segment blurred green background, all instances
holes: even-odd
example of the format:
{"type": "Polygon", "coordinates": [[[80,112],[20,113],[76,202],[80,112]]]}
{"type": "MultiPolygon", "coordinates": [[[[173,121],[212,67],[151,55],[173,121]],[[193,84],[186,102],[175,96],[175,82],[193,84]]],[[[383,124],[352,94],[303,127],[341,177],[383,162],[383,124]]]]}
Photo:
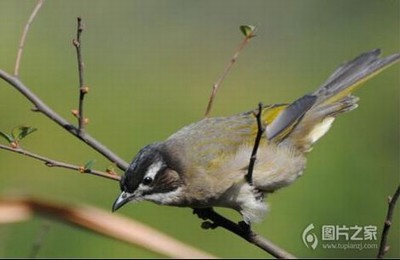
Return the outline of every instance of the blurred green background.
{"type": "MultiPolygon", "coordinates": [[[[211,87],[232,55],[242,38],[238,27],[244,23],[258,26],[257,35],[244,50],[219,91],[212,114],[216,116],[225,116],[253,109],[260,100],[265,104],[289,102],[308,92],[314,91],[341,63],[374,48],[382,48],[384,55],[400,51],[399,18],[400,2],[396,0],[353,1],[295,0],[255,1],[191,1],[185,0],[163,1],[89,1],[75,0],[71,1],[47,1],[34,22],[28,36],[20,74],[23,81],[58,113],[74,122],[70,110],[77,107],[78,88],[75,50],[71,44],[76,32],[76,16],[82,16],[86,27],[83,37],[83,53],[86,66],[85,76],[90,92],[86,99],[86,114],[90,119],[87,131],[127,161],[131,160],[138,150],[145,145],[165,138],[183,126],[200,119],[204,113],[211,87]]],[[[305,227],[313,222],[317,236],[322,225],[377,225],[379,238],[387,208],[386,197],[393,193],[399,183],[399,98],[400,94],[399,65],[396,65],[366,83],[356,94],[361,97],[359,109],[337,119],[330,131],[313,149],[304,176],[291,186],[269,196],[270,211],[263,223],[254,226],[255,230],[298,257],[376,257],[376,249],[353,250],[309,249],[303,243],[301,235],[305,227]]],[[[36,161],[0,150],[0,193],[3,197],[23,194],[60,203],[87,204],[109,210],[119,191],[118,183],[100,178],[80,175],[68,170],[48,168],[36,161]]],[[[40,129],[22,143],[25,148],[52,158],[79,165],[96,158],[96,168],[103,169],[110,163],[40,114],[30,112],[31,104],[6,83],[0,80],[0,130],[7,131],[18,125],[30,125],[40,129]]],[[[117,214],[129,216],[198,248],[224,258],[269,257],[264,252],[222,229],[207,232],[200,228],[200,220],[193,216],[190,209],[163,207],[146,202],[122,208],[117,214]]],[[[50,229],[39,252],[38,257],[161,257],[156,254],[50,220],[50,229]]],[[[12,73],[20,35],[36,1],[2,0],[0,4],[0,68],[12,73]]],[[[0,257],[27,257],[46,218],[36,217],[31,221],[0,226],[0,257]]],[[[400,212],[398,206],[389,239],[390,248],[387,257],[400,257],[400,212]]],[[[234,219],[240,219],[234,211],[222,210],[224,214],[234,219]]]]}

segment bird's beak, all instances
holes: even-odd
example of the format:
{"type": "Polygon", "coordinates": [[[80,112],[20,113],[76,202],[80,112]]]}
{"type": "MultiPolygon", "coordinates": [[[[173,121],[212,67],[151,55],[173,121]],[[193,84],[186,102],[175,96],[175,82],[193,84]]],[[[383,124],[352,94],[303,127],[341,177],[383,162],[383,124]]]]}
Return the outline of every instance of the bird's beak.
{"type": "Polygon", "coordinates": [[[132,194],[128,193],[124,191],[123,191],[115,201],[113,204],[112,208],[112,212],[114,212],[130,201],[132,197],[132,194]]]}

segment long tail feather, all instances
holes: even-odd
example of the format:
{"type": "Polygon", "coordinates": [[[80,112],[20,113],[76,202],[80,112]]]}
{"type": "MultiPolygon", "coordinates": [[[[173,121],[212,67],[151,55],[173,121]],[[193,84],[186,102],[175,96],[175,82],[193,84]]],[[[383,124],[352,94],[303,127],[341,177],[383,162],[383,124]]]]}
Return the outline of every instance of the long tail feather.
{"type": "Polygon", "coordinates": [[[315,104],[315,106],[328,103],[333,103],[337,101],[351,93],[364,82],[376,75],[383,70],[392,65],[400,60],[400,52],[383,58],[379,58],[381,52],[379,48],[366,53],[365,53],[346,63],[337,69],[319,89],[314,93],[318,98],[315,104]]]}
{"type": "Polygon", "coordinates": [[[290,134],[288,140],[302,151],[307,151],[311,150],[313,144],[327,132],[335,118],[338,114],[350,111],[357,107],[358,98],[350,94],[355,90],[364,82],[400,60],[400,53],[393,54],[384,58],[380,58],[380,50],[376,49],[361,55],[339,67],[328,79],[325,83],[320,86],[312,95],[317,97],[314,104],[304,115],[301,120],[296,126],[290,134]]]}

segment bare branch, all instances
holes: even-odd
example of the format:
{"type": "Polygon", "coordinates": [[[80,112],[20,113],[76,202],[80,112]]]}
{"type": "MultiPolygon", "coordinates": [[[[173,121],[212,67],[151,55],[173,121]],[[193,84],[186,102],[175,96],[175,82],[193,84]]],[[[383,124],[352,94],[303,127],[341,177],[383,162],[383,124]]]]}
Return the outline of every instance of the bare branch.
{"type": "Polygon", "coordinates": [[[37,160],[44,162],[46,166],[51,167],[56,167],[68,169],[78,171],[81,173],[85,173],[109,179],[118,181],[120,180],[120,176],[108,173],[90,169],[87,169],[83,166],[79,166],[62,162],[51,159],[31,152],[18,147],[19,148],[15,148],[3,145],[0,144],[0,149],[6,150],[12,152],[20,154],[37,160]]]}
{"type": "Polygon", "coordinates": [[[75,39],[73,40],[73,44],[75,47],[77,55],[78,68],[79,80],[79,106],[78,113],[77,118],[78,116],[79,127],[78,125],[79,132],[82,132],[85,124],[85,119],[83,115],[83,111],[84,99],[85,96],[88,92],[88,88],[85,86],[84,81],[84,63],[82,57],[81,41],[81,37],[84,27],[81,17],[77,17],[77,35],[75,39]]]}
{"type": "Polygon", "coordinates": [[[24,96],[35,106],[34,110],[42,113],[56,123],[62,127],[70,133],[88,145],[101,154],[106,158],[117,165],[117,167],[124,171],[128,168],[128,164],[118,156],[102,144],[87,133],[80,133],[78,128],[70,123],[65,119],[59,115],[48,106],[26,86],[16,77],[10,75],[2,70],[0,70],[0,78],[4,79],[7,82],[16,89],[24,96]]]}
{"type": "Polygon", "coordinates": [[[19,76],[19,72],[20,64],[22,56],[23,50],[28,32],[31,25],[34,19],[41,8],[44,2],[44,0],[38,0],[36,5],[31,14],[26,24],[22,34],[21,37],[17,54],[16,61],[14,69],[14,76],[17,77],[19,76]]]}
{"type": "Polygon", "coordinates": [[[258,111],[255,116],[256,116],[257,124],[258,129],[254,145],[252,152],[248,169],[248,173],[246,175],[246,180],[251,186],[252,184],[252,178],[254,167],[256,161],[258,148],[263,134],[265,131],[265,129],[262,123],[262,110],[263,106],[260,102],[258,106],[258,111]]]}
{"type": "Polygon", "coordinates": [[[221,227],[241,237],[247,241],[253,244],[267,252],[273,256],[278,258],[289,259],[295,259],[295,257],[270,241],[257,234],[250,229],[248,225],[243,225],[237,224],[230,220],[222,216],[216,212],[211,208],[207,208],[203,209],[194,209],[194,214],[198,215],[201,219],[205,220],[209,220],[213,222],[206,221],[202,223],[202,227],[206,229],[214,229],[218,227],[221,227]]]}
{"type": "Polygon", "coordinates": [[[396,206],[397,201],[400,195],[400,184],[392,197],[389,196],[388,201],[388,208],[387,215],[385,220],[382,234],[381,239],[380,246],[377,257],[378,259],[382,259],[389,249],[389,247],[387,244],[387,239],[392,223],[392,221],[394,210],[396,206]]]}
{"type": "Polygon", "coordinates": [[[204,117],[208,117],[210,113],[213,103],[214,99],[219,88],[221,84],[229,72],[233,65],[236,61],[240,53],[250,40],[250,39],[254,37],[255,27],[250,29],[252,30],[245,34],[245,37],[236,50],[233,56],[226,66],[224,70],[218,79],[213,85],[211,94],[210,95],[209,100],[204,117]]]}
{"type": "Polygon", "coordinates": [[[113,238],[119,241],[123,241],[146,249],[156,253],[174,258],[196,258],[203,259],[216,258],[214,256],[176,240],[169,236],[132,219],[126,218],[100,209],[87,206],[70,206],[61,204],[60,202],[52,203],[40,200],[28,198],[16,198],[10,199],[4,198],[0,198],[0,222],[5,223],[4,221],[12,222],[10,218],[2,218],[3,215],[13,215],[17,221],[25,220],[30,217],[35,213],[74,225],[98,234],[113,238]]]}

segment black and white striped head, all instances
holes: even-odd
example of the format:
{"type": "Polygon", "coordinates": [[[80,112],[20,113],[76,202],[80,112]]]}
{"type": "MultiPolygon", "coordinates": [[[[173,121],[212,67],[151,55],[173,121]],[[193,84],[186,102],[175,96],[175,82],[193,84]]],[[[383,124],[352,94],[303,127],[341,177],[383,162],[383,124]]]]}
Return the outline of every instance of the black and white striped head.
{"type": "Polygon", "coordinates": [[[174,162],[163,145],[161,144],[152,144],[141,149],[132,162],[127,170],[121,178],[120,185],[121,193],[114,203],[112,210],[115,211],[124,205],[129,202],[135,202],[145,200],[152,201],[159,204],[170,205],[178,203],[180,199],[181,187],[183,184],[179,171],[179,167],[178,163],[174,162]]]}

